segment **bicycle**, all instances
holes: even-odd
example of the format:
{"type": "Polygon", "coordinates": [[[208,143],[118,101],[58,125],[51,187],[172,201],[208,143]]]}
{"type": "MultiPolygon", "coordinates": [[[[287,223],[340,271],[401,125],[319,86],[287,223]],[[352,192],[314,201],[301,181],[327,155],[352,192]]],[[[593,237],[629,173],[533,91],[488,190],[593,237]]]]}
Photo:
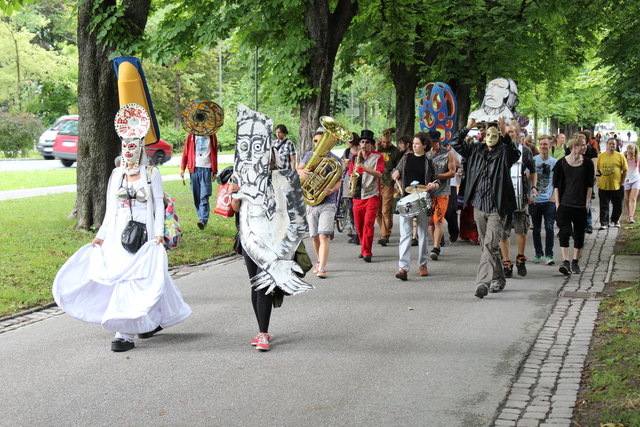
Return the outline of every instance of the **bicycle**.
{"type": "Polygon", "coordinates": [[[351,215],[351,211],[349,208],[348,200],[342,197],[342,188],[340,188],[338,193],[336,205],[337,204],[335,219],[335,227],[337,231],[342,233],[347,225],[352,225],[351,215]]]}

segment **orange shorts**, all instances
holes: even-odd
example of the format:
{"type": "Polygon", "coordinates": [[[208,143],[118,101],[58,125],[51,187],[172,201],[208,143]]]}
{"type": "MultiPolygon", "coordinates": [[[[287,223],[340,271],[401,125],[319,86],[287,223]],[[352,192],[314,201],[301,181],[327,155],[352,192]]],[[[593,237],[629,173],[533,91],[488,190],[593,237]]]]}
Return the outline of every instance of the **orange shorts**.
{"type": "Polygon", "coordinates": [[[432,225],[435,223],[440,223],[440,224],[444,223],[445,214],[447,210],[448,206],[449,195],[445,195],[441,196],[432,198],[432,203],[433,213],[430,219],[430,224],[432,225]]]}

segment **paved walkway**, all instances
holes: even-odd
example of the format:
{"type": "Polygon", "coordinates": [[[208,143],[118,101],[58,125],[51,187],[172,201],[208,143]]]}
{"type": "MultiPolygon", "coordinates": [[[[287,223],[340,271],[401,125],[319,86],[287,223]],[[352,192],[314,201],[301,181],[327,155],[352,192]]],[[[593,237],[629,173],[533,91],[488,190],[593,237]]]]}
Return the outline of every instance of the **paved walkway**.
{"type": "Polygon", "coordinates": [[[638,264],[631,258],[614,259],[612,252],[618,230],[614,228],[588,235],[582,258],[582,273],[565,279],[558,274],[559,250],[553,268],[528,262],[529,277],[509,279],[505,292],[479,300],[473,297],[477,247],[462,242],[444,247],[442,261],[429,263],[431,277],[420,279],[413,270],[407,283],[391,278],[397,262],[397,246],[374,247],[374,262],[368,265],[355,259],[356,246],[346,244],[346,235],[335,236],[329,280],[310,279],[318,288],[308,294],[286,300],[284,308],[274,311],[274,349],[268,355],[257,355],[242,341],[253,329],[244,291],[238,293],[238,282],[246,281],[244,267],[238,257],[220,258],[200,265],[178,268],[171,272],[194,311],[194,318],[150,340],[140,341],[137,348],[123,357],[108,352],[109,334],[99,328],[71,319],[54,306],[0,321],[0,358],[6,361],[0,375],[12,387],[14,400],[0,402],[5,421],[35,424],[77,424],[82,412],[84,425],[256,425],[267,421],[283,425],[480,425],[513,426],[570,425],[603,288],[618,272],[637,279],[638,264]],[[86,399],[76,404],[62,403],[80,392],[86,399]],[[130,391],[112,373],[116,372],[131,380],[130,391]],[[258,408],[257,398],[270,405],[254,415],[251,408],[258,408]],[[34,398],[47,404],[27,410],[34,398]],[[247,367],[263,367],[256,378],[247,367]],[[256,391],[254,381],[270,385],[256,391]],[[163,378],[153,375],[160,366],[163,378]]]}

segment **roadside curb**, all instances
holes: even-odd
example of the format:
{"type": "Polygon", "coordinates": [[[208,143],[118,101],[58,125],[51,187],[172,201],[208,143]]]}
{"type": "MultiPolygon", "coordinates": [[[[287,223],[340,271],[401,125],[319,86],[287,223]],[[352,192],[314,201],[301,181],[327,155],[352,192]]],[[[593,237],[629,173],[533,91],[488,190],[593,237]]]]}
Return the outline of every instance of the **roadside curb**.
{"type": "Polygon", "coordinates": [[[606,283],[610,280],[615,258],[613,254],[613,249],[619,229],[611,228],[607,230],[595,232],[586,240],[581,259],[585,265],[576,282],[574,274],[567,278],[560,291],[556,303],[536,339],[528,354],[522,363],[492,425],[525,427],[532,426],[571,426],[583,371],[593,334],[603,291],[606,283]]]}

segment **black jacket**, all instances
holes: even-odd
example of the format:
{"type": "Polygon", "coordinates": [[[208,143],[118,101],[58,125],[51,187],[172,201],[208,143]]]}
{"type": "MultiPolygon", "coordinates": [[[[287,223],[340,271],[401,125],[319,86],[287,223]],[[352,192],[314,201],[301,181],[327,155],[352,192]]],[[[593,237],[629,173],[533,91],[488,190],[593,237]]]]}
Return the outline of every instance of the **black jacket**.
{"type": "Polygon", "coordinates": [[[515,211],[516,207],[515,194],[511,180],[510,167],[520,158],[520,153],[516,144],[508,135],[504,136],[491,152],[484,143],[467,142],[466,137],[468,130],[463,127],[451,141],[451,145],[462,157],[466,159],[464,199],[465,206],[472,200],[477,181],[483,168],[488,165],[488,173],[494,197],[494,202],[500,216],[505,216],[515,211]]]}

